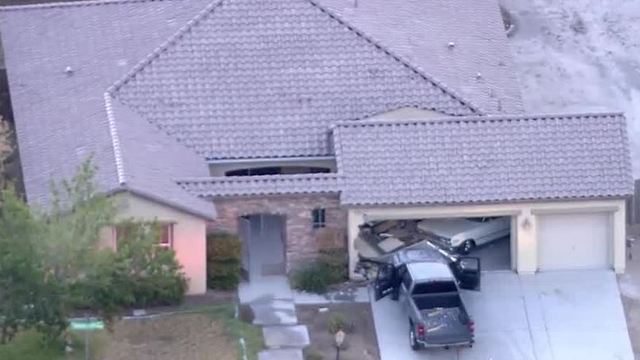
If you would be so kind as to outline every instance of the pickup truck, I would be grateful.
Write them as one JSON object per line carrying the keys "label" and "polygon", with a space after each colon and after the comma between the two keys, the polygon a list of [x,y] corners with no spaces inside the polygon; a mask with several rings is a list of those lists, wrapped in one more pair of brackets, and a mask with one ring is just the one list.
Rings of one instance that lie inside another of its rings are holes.
{"label": "pickup truck", "polygon": [[378,270],[374,287],[376,301],[390,295],[393,300],[398,300],[408,317],[409,339],[412,350],[418,350],[429,347],[472,346],[474,339],[474,324],[467,312],[458,289],[478,290],[480,286],[480,262],[478,258],[466,257],[458,257],[450,258],[442,256],[439,252],[428,248],[406,248],[396,252],[383,263],[378,264]]}

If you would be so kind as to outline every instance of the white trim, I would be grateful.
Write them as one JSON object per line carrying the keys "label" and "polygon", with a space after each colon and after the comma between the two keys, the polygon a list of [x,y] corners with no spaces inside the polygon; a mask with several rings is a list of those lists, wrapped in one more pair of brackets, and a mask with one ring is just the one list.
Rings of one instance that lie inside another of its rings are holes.
{"label": "white trim", "polygon": [[115,117],[112,104],[112,99],[109,93],[105,91],[104,96],[105,106],[109,128],[114,154],[118,183],[123,186],[126,183],[123,163],[120,145],[117,128],[115,121]]}

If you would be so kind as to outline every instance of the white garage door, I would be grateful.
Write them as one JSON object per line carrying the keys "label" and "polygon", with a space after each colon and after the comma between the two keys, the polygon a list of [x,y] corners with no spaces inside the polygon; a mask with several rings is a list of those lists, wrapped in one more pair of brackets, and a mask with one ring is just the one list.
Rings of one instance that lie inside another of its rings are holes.
{"label": "white garage door", "polygon": [[581,214],[557,214],[539,215],[538,220],[538,267],[540,271],[551,270],[576,269],[601,269],[610,267],[609,245],[612,237],[610,214],[606,213],[585,213]]}

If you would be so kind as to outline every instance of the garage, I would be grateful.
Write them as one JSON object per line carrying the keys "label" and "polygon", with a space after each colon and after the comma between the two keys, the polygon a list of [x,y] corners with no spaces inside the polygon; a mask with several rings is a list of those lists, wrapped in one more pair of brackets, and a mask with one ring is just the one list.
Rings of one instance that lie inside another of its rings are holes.
{"label": "garage", "polygon": [[577,269],[605,269],[611,267],[611,259],[610,244],[613,233],[611,225],[611,214],[604,212],[597,213],[559,214],[546,214],[538,216],[538,270],[543,271]]}
{"label": "garage", "polygon": [[421,242],[427,242],[449,256],[472,256],[480,259],[482,270],[487,271],[515,270],[515,258],[512,252],[515,248],[515,238],[511,230],[513,220],[511,216],[474,216],[472,217],[435,217],[416,219],[410,219],[370,221],[360,226],[359,242],[356,246],[362,258],[381,257],[405,247]]}
{"label": "garage", "polygon": [[[475,243],[469,255],[481,257],[483,270],[514,270],[520,274],[581,269],[613,269],[620,274],[625,267],[625,198],[632,194],[633,184],[628,156],[625,120],[620,114],[586,114],[588,115],[478,117],[407,120],[366,120],[340,123],[332,128],[340,182],[340,202],[348,211],[349,266],[352,277],[361,254],[356,245],[363,225],[373,222],[396,220],[462,222],[503,219],[510,224],[509,236],[486,245]],[[477,240],[466,236],[463,241]],[[592,146],[595,138],[598,146]]]}

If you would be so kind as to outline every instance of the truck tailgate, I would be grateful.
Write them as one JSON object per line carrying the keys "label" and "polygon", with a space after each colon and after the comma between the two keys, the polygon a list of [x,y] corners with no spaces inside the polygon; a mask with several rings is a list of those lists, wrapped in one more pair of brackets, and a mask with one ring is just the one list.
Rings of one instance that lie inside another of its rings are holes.
{"label": "truck tailgate", "polygon": [[441,345],[463,343],[468,342],[472,340],[472,335],[466,324],[462,323],[462,316],[461,309],[457,307],[455,308],[436,308],[421,310],[422,319],[424,320],[426,330],[425,337],[425,342],[436,345]]}

